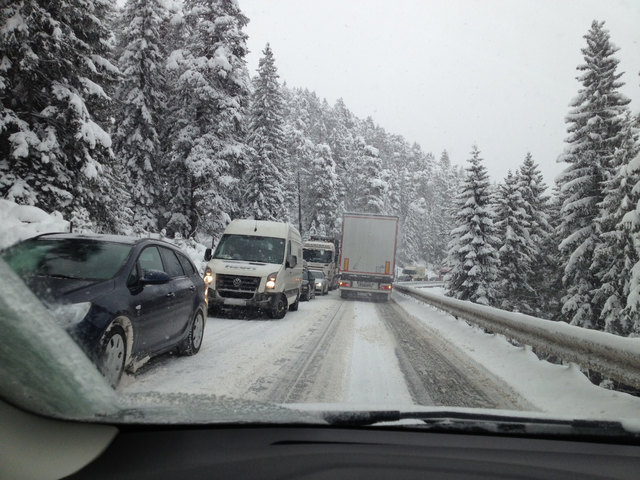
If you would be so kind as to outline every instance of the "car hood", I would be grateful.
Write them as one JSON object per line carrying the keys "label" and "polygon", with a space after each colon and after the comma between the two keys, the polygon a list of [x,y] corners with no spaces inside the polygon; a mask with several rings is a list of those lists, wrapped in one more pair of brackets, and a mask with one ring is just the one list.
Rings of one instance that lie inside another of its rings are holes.
{"label": "car hood", "polygon": [[231,260],[212,259],[208,265],[212,271],[219,274],[250,276],[264,277],[280,269],[281,265],[277,264],[256,262],[250,262]]}
{"label": "car hood", "polygon": [[39,275],[35,275],[24,278],[25,283],[45,304],[68,303],[75,303],[88,301],[92,301],[97,294],[113,288],[113,280],[74,279]]}

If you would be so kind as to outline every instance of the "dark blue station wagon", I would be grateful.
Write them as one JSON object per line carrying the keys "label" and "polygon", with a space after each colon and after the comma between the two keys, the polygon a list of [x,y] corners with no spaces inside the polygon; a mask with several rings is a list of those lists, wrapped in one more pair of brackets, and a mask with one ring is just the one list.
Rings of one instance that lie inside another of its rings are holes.
{"label": "dark blue station wagon", "polygon": [[125,368],[133,371],[152,356],[176,349],[183,355],[192,355],[200,351],[206,318],[205,285],[196,268],[186,255],[173,245],[156,239],[92,234],[44,234],[16,244],[2,253],[4,259],[53,312],[54,316],[92,359],[113,387],[117,386]]}

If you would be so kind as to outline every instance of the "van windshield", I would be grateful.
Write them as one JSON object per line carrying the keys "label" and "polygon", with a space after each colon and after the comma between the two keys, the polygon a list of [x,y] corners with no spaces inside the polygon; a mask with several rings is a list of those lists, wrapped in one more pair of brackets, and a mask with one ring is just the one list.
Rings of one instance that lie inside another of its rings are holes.
{"label": "van windshield", "polygon": [[309,262],[326,263],[331,263],[333,259],[333,252],[330,250],[318,249],[314,249],[304,248],[303,253],[303,259]]}
{"label": "van windshield", "polygon": [[225,234],[222,237],[215,251],[213,258],[229,260],[236,260],[266,263],[280,264],[284,261],[285,239],[281,238],[257,236]]}

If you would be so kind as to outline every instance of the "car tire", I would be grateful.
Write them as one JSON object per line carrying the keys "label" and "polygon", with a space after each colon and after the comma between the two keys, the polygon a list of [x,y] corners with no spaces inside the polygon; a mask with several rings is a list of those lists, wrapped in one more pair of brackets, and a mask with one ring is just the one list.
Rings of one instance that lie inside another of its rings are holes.
{"label": "car tire", "polygon": [[124,371],[127,345],[125,331],[119,326],[112,326],[104,335],[100,343],[99,351],[98,368],[109,384],[115,389],[118,385]]}
{"label": "car tire", "polygon": [[191,323],[189,328],[189,332],[186,339],[184,340],[179,349],[181,355],[189,356],[197,354],[201,347],[203,338],[205,323],[204,316],[200,310],[198,310]]}
{"label": "car tire", "polygon": [[269,311],[269,314],[272,319],[282,319],[286,315],[287,309],[287,302],[286,298],[282,293],[273,297]]}
{"label": "car tire", "polygon": [[289,311],[297,311],[299,307],[300,297],[300,293],[299,291],[296,300],[293,304],[289,305]]}

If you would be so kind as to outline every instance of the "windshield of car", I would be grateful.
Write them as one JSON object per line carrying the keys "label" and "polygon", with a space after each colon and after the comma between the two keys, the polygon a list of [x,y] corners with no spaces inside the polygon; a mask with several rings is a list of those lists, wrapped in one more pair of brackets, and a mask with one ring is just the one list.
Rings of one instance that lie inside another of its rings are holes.
{"label": "windshield of car", "polygon": [[324,263],[329,263],[333,261],[333,252],[329,250],[304,248],[303,251],[303,259],[309,262]]}
{"label": "windshield of car", "polygon": [[132,249],[130,245],[89,240],[67,239],[37,239],[21,243],[3,252],[2,257],[21,277],[42,276],[89,280],[104,280],[113,278],[125,263]]}
{"label": "windshield of car", "polygon": [[243,235],[223,235],[212,258],[228,260],[236,260],[277,264],[282,263],[284,258],[284,254],[285,240],[281,238]]}
{"label": "windshield of car", "polygon": [[[623,422],[626,430],[640,430],[640,4],[635,0],[231,0],[88,0],[84,2],[32,0],[0,5],[0,396],[50,416],[108,422],[344,423],[358,426],[387,417],[397,427],[411,414],[455,412],[469,428],[474,415],[496,425],[495,417]],[[134,249],[131,237],[150,240]]]}
{"label": "windshield of car", "polygon": [[324,272],[316,270],[312,270],[311,272],[310,270],[310,275],[311,275],[317,280],[321,280],[325,278]]}

